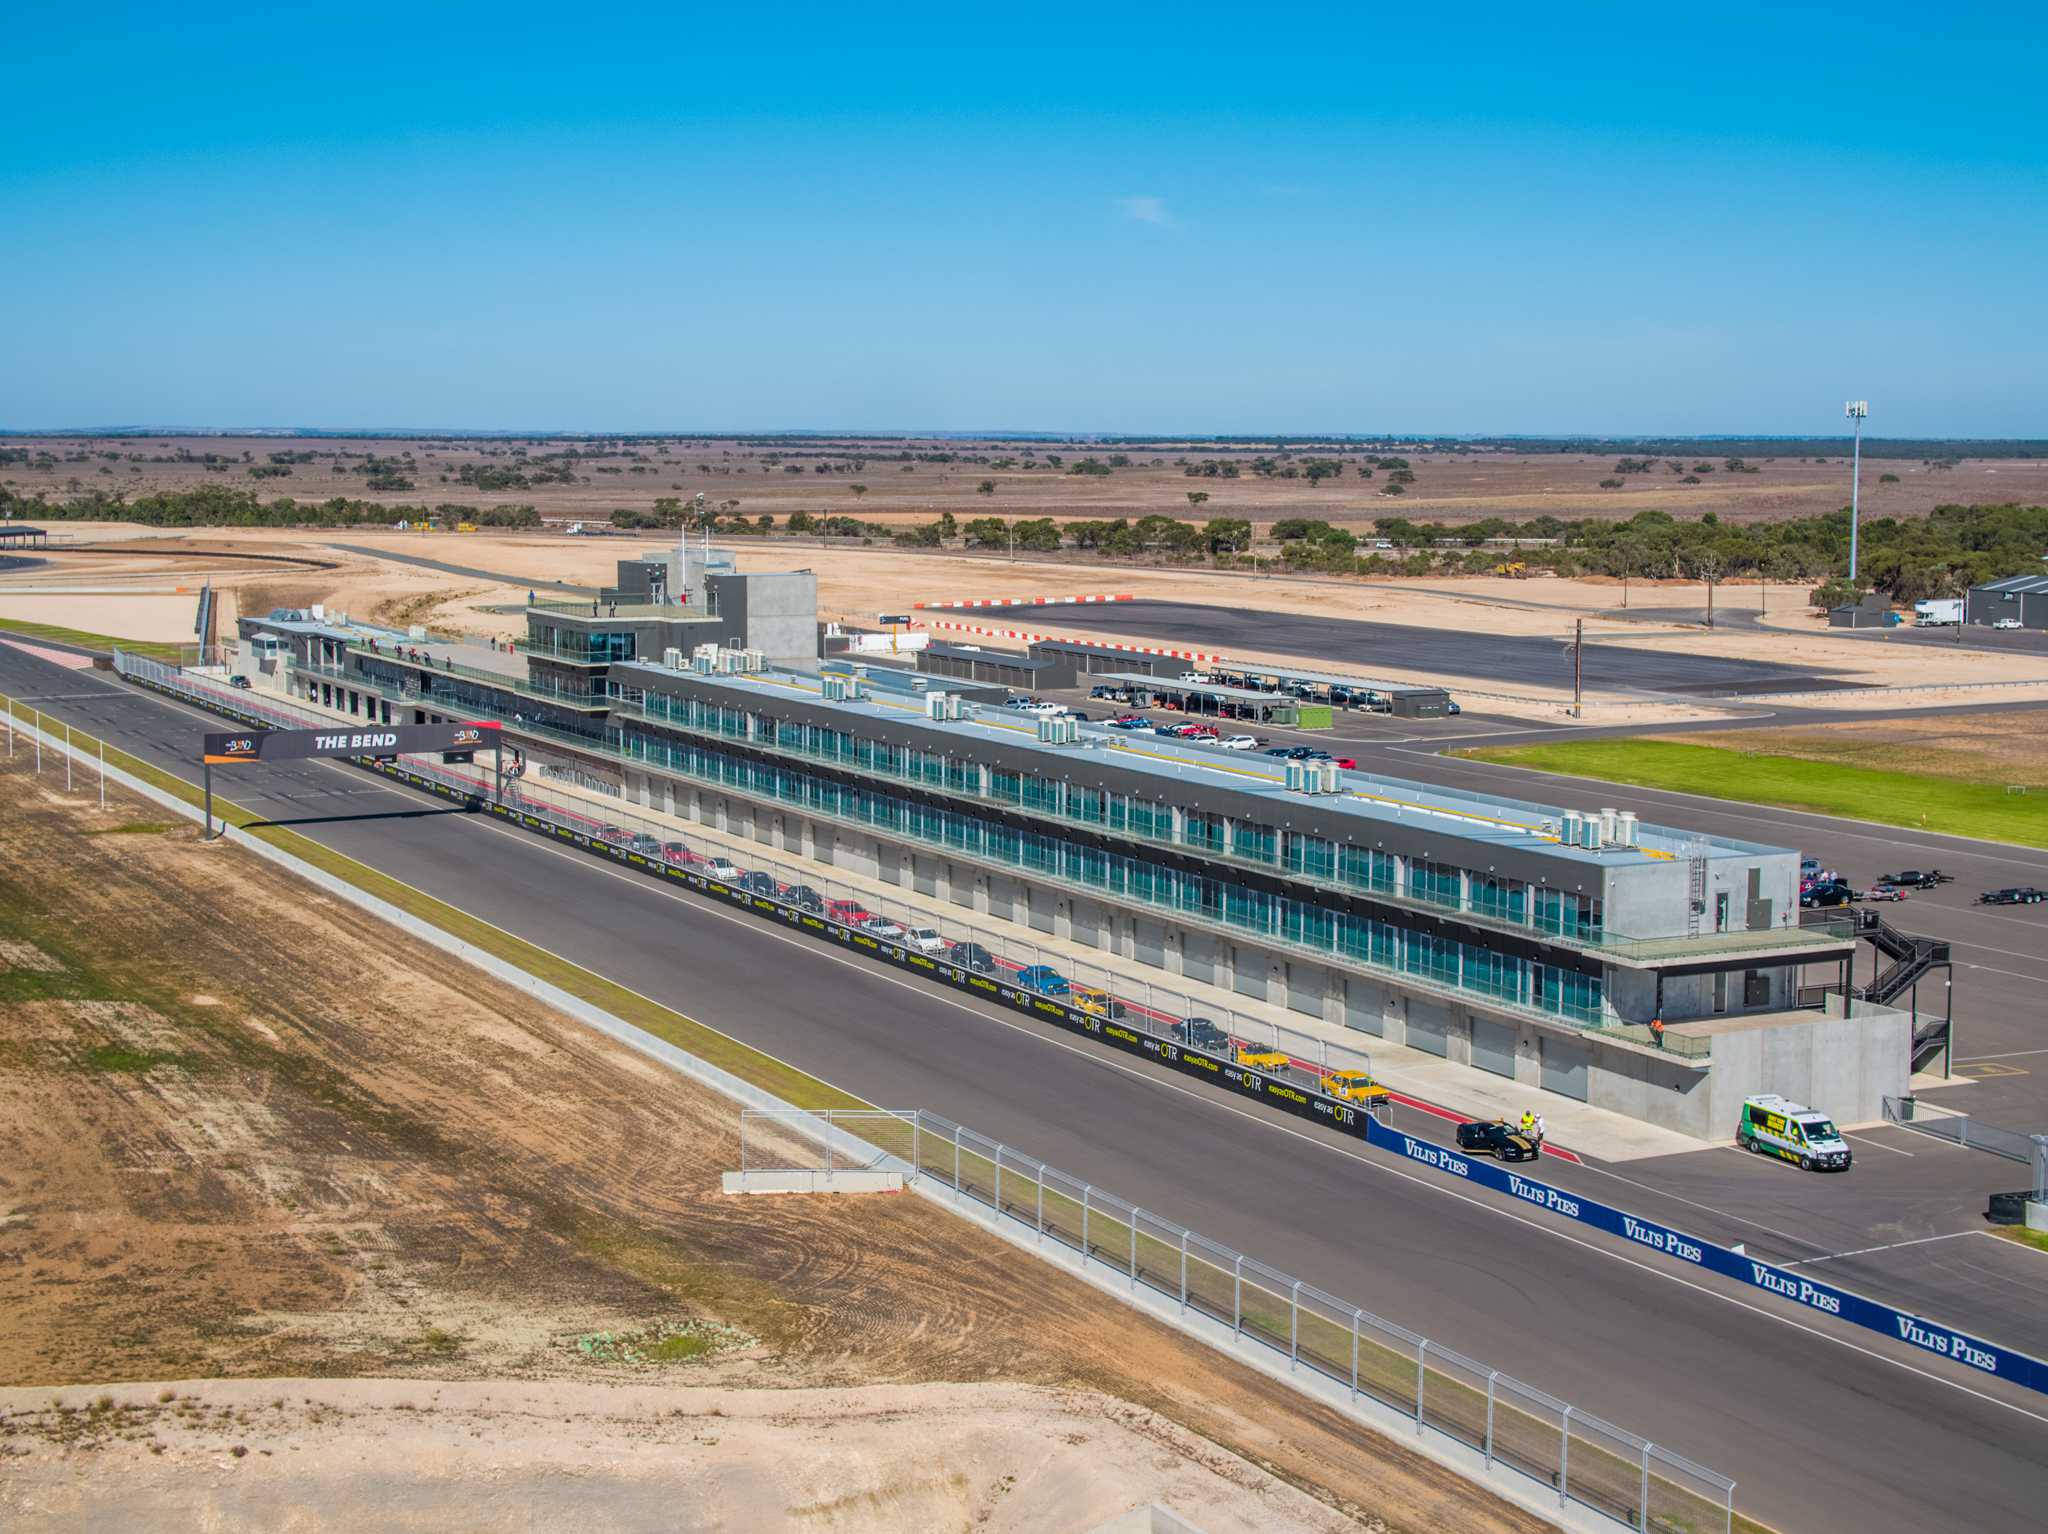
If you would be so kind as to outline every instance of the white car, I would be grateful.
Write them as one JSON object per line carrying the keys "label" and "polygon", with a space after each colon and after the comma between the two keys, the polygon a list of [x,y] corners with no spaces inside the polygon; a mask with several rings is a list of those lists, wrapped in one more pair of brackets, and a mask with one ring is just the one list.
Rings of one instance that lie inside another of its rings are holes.
{"label": "white car", "polygon": [[1212,684],[1214,679],[1212,675],[1203,672],[1189,671],[1181,674],[1179,679],[1182,683],[1199,684]]}
{"label": "white car", "polygon": [[872,916],[865,924],[866,929],[871,935],[884,940],[894,942],[902,940],[908,936],[905,928],[900,924],[888,918],[880,916]]}
{"label": "white car", "polygon": [[908,945],[926,954],[933,955],[945,953],[949,946],[935,929],[928,927],[921,927],[909,930],[906,941]]}
{"label": "white car", "polygon": [[706,872],[710,877],[727,882],[736,881],[742,876],[742,869],[721,857],[713,857],[706,865]]}
{"label": "white car", "polygon": [[1994,620],[1990,626],[1995,630],[2021,630],[2024,626],[2018,618],[2007,617]]}
{"label": "white car", "polygon": [[1216,743],[1225,750],[1244,751],[1257,749],[1260,743],[1255,736],[1240,734],[1223,737]]}
{"label": "white car", "polygon": [[1064,715],[1069,712],[1066,705],[1050,702],[1034,702],[1026,705],[1023,711],[1037,716],[1046,717],[1054,717]]}

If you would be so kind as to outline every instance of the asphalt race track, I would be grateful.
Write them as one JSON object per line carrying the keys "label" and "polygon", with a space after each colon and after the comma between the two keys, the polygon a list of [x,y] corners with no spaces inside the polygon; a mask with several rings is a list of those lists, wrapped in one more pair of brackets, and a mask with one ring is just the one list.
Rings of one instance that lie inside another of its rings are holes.
{"label": "asphalt race track", "polygon": [[[216,791],[517,933],[889,1107],[927,1106],[1661,1442],[1740,1480],[1742,1509],[1787,1530],[1853,1528],[1868,1534],[2037,1526],[2048,1483],[2048,1402],[1824,1320],[1562,1230],[1537,1211],[1522,1209],[1072,1040],[518,831],[458,813],[385,820],[433,802],[346,765],[310,763],[218,773]],[[66,671],[0,644],[0,688],[188,778],[208,717],[91,672]]]}
{"label": "asphalt race track", "polygon": [[[1318,666],[1373,675],[1377,670],[1400,669],[1474,678],[1501,685],[1571,686],[1570,619],[1560,617],[1557,638],[1498,635],[1473,626],[1472,615],[1446,611],[1444,627],[1425,627],[1173,602],[1136,601],[1091,607],[1070,621],[1091,631],[1122,633],[1142,642],[1186,646],[1228,655],[1234,650],[1256,650],[1318,658]],[[1856,687],[1825,669],[1588,643],[1583,680],[1588,688],[1703,693]]]}
{"label": "asphalt race track", "polygon": [[563,582],[513,576],[448,562],[425,556],[337,543],[330,546],[338,550],[376,559],[395,562],[472,579],[479,579],[582,598],[591,598],[597,594],[594,589]]}

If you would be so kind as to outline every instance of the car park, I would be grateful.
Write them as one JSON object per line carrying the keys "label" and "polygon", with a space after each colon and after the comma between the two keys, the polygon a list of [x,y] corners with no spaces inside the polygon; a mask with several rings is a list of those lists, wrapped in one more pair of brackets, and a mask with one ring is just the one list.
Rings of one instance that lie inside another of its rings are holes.
{"label": "car park", "polygon": [[2013,905],[2037,903],[2048,898],[2048,893],[2033,887],[2008,887],[1980,893],[1977,903],[1991,905]]}
{"label": "car park", "polygon": [[1531,1136],[1525,1135],[1501,1121],[1470,1121],[1457,1125],[1456,1142],[1460,1149],[1477,1154],[1493,1156],[1502,1161],[1512,1162],[1536,1159],[1540,1154],[1540,1143]]}
{"label": "car park", "polygon": [[998,965],[994,955],[982,945],[969,941],[950,943],[946,955],[951,962],[971,972],[981,974],[992,974],[997,971]]}
{"label": "car park", "polygon": [[1167,1034],[1176,1043],[1201,1050],[1218,1053],[1228,1053],[1232,1046],[1231,1036],[1207,1018],[1198,1016],[1185,1019],[1172,1025]]}
{"label": "car park", "polygon": [[1068,981],[1049,966],[1040,964],[1021,969],[1017,975],[1018,983],[1026,988],[1048,996],[1064,996],[1068,990]]}

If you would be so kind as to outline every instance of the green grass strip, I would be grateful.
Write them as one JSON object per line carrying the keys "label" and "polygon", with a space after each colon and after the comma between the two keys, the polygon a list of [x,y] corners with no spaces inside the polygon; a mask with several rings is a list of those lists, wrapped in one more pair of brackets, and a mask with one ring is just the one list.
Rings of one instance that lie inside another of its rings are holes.
{"label": "green grass strip", "polygon": [[0,631],[29,639],[40,639],[110,654],[117,646],[124,651],[178,665],[189,646],[165,642],[134,641],[56,625],[0,617]]}
{"label": "green grass strip", "polygon": [[1728,800],[1807,811],[1927,831],[2036,847],[2048,847],[2048,794],[2011,794],[2000,784],[1973,784],[1946,778],[1654,739],[1618,738],[1463,750],[1454,754],[1462,758]]}

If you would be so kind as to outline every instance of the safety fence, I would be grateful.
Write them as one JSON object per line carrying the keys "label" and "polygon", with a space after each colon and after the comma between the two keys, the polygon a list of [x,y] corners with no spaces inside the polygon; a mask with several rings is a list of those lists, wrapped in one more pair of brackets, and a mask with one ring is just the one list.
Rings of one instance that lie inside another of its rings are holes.
{"label": "safety fence", "polygon": [[926,1178],[984,1206],[1039,1245],[1051,1241],[1100,1269],[1224,1327],[1295,1369],[1305,1369],[1409,1418],[1419,1433],[1436,1433],[1482,1455],[1487,1468],[1500,1464],[1630,1530],[1693,1534],[1732,1529],[1734,1481],[1641,1436],[1603,1421],[1549,1394],[1014,1149],[930,1112],[742,1110],[742,1164],[750,1170],[884,1168]]}
{"label": "safety fence", "polygon": [[[982,963],[971,950],[925,951],[909,928],[897,934],[854,919],[854,910],[814,907],[815,888],[782,885],[767,869],[758,888],[720,852],[705,856],[680,843],[654,843],[576,812],[574,821],[544,805],[490,800],[481,781],[422,764],[386,763],[386,773],[562,842],[696,891],[840,948],[1074,1032],[1162,1067],[1323,1125],[1434,1171],[1581,1224],[1688,1268],[1707,1271],[1819,1314],[2036,1392],[2048,1393],[2048,1362],[1662,1224],[1388,1126],[1360,1104],[1301,1083],[1338,1068],[1335,1044],[1327,1066],[1289,1056],[1286,1063],[1263,1061],[1226,1028],[1219,1037],[1161,1016],[1151,1019],[1075,1005],[1073,997],[1034,989],[1018,969]],[[1271,1023],[1232,1016],[1230,1025],[1272,1028]]]}
{"label": "safety fence", "polygon": [[1944,1112],[1926,1114],[1915,1098],[1884,1097],[1883,1110],[1885,1119],[1908,1130],[2027,1165],[2033,1172],[2033,1199],[2048,1200],[2048,1135],[2023,1133],[1988,1124],[1969,1115]]}

